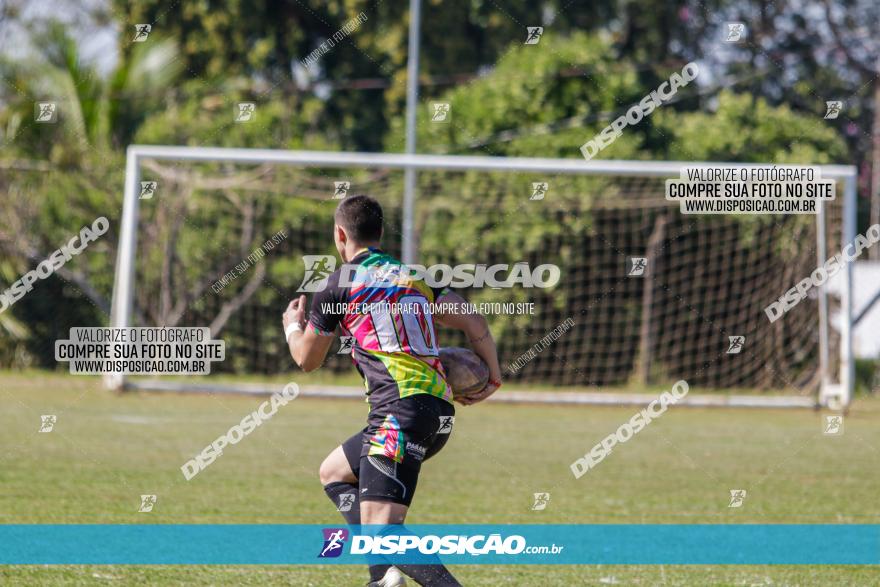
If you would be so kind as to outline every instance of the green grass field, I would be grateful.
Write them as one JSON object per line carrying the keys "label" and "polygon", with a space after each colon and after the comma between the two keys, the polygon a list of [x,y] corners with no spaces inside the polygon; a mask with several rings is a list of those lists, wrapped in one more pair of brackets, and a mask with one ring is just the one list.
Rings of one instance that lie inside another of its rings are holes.
{"label": "green grass field", "polygon": [[[455,434],[443,452],[424,467],[410,523],[880,523],[880,500],[877,493],[880,464],[880,398],[859,399],[847,417],[843,436],[823,436],[821,414],[810,411],[672,409],[578,480],[573,478],[568,465],[632,415],[636,408],[487,405],[458,409]],[[341,521],[317,481],[317,467],[327,452],[362,425],[367,407],[358,401],[297,399],[187,483],[179,471],[181,464],[255,408],[262,398],[139,394],[114,395],[101,389],[97,378],[33,373],[0,375],[0,517],[2,523],[333,523]],[[880,584],[878,567],[706,566],[477,566],[454,568],[464,585],[868,585]],[[358,567],[104,566],[0,566],[0,585],[363,585],[366,571]],[[158,501],[152,514],[137,513],[141,494],[157,494]],[[727,508],[730,488],[749,491],[743,508]],[[550,504],[545,511],[531,511],[533,492],[551,492]],[[40,414],[58,415],[54,432],[39,434]]]}

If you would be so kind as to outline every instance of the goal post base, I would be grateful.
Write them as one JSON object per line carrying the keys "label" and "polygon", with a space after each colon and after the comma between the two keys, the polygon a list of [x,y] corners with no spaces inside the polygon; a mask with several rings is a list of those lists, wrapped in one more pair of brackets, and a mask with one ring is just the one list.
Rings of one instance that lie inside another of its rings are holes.
{"label": "goal post base", "polygon": [[825,382],[821,387],[819,395],[819,402],[821,406],[826,407],[831,410],[839,411],[847,408],[850,402],[848,395],[844,386],[840,384],[829,383]]}

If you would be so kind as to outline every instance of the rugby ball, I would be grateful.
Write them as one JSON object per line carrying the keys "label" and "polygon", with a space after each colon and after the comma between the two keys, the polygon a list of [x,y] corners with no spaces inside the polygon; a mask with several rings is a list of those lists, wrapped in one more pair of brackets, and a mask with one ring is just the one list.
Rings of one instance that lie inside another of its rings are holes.
{"label": "rugby ball", "polygon": [[448,383],[452,390],[455,397],[465,397],[481,391],[487,384],[489,380],[489,369],[483,360],[471,350],[460,347],[441,347],[439,353],[440,358]]}

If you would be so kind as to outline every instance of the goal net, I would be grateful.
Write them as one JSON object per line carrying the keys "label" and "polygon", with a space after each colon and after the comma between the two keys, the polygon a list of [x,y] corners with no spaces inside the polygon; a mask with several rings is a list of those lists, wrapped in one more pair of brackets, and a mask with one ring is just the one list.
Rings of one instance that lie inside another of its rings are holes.
{"label": "goal net", "polygon": [[[280,328],[280,316],[305,279],[311,257],[336,254],[332,236],[333,212],[341,198],[364,192],[380,200],[386,213],[384,249],[400,257],[403,243],[410,242],[420,266],[526,264],[531,269],[547,264],[559,267],[559,282],[551,287],[475,287],[456,290],[485,314],[498,345],[505,379],[526,389],[575,388],[606,392],[646,391],[684,378],[693,388],[774,400],[765,405],[809,405],[837,384],[849,366],[841,363],[841,326],[847,313],[820,288],[772,324],[763,310],[841,248],[846,210],[843,174],[827,172],[822,177],[838,179],[837,197],[817,215],[686,215],[664,197],[664,180],[679,176],[675,164],[530,160],[525,166],[488,158],[333,154],[189,148],[135,147],[129,153],[126,216],[121,232],[113,315],[114,326],[206,326],[226,344],[226,360],[212,366],[212,375],[235,375],[234,381],[295,371]],[[404,208],[404,167],[418,167],[417,194],[411,211]],[[335,341],[323,369],[350,373],[351,361]],[[438,334],[441,346],[466,346],[458,332],[441,329]],[[140,378],[116,378],[114,385],[150,386]],[[185,388],[190,379],[175,378],[159,386]]]}

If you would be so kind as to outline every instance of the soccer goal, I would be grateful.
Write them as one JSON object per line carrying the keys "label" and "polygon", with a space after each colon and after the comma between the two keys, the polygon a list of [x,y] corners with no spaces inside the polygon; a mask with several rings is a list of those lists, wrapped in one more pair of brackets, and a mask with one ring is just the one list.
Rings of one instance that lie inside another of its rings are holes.
{"label": "soccer goal", "polygon": [[[215,372],[245,383],[248,376],[290,373],[293,368],[279,326],[281,312],[303,283],[309,256],[336,255],[332,239],[333,210],[341,198],[365,192],[379,199],[386,212],[385,249],[409,262],[424,265],[555,264],[562,276],[554,287],[471,288],[461,292],[471,303],[482,304],[498,344],[505,376],[517,391],[500,394],[499,400],[586,403],[641,403],[656,396],[654,390],[684,378],[694,390],[683,403],[702,405],[845,408],[853,392],[851,270],[845,267],[839,296],[830,297],[824,285],[772,324],[763,309],[855,238],[855,167],[819,166],[823,179],[835,180],[837,197],[810,215],[685,215],[664,194],[665,179],[678,178],[683,166],[731,167],[731,163],[628,161],[350,153],[135,145],[128,148],[123,211],[117,257],[111,326],[206,326],[226,343],[226,359],[208,377],[147,379],[110,374],[105,381],[112,388],[262,392],[262,386],[216,381]],[[339,372],[351,369],[348,357],[333,347],[324,368]],[[418,171],[416,194],[404,195],[404,172],[408,167]],[[441,330],[442,346],[461,345],[465,341]]]}

